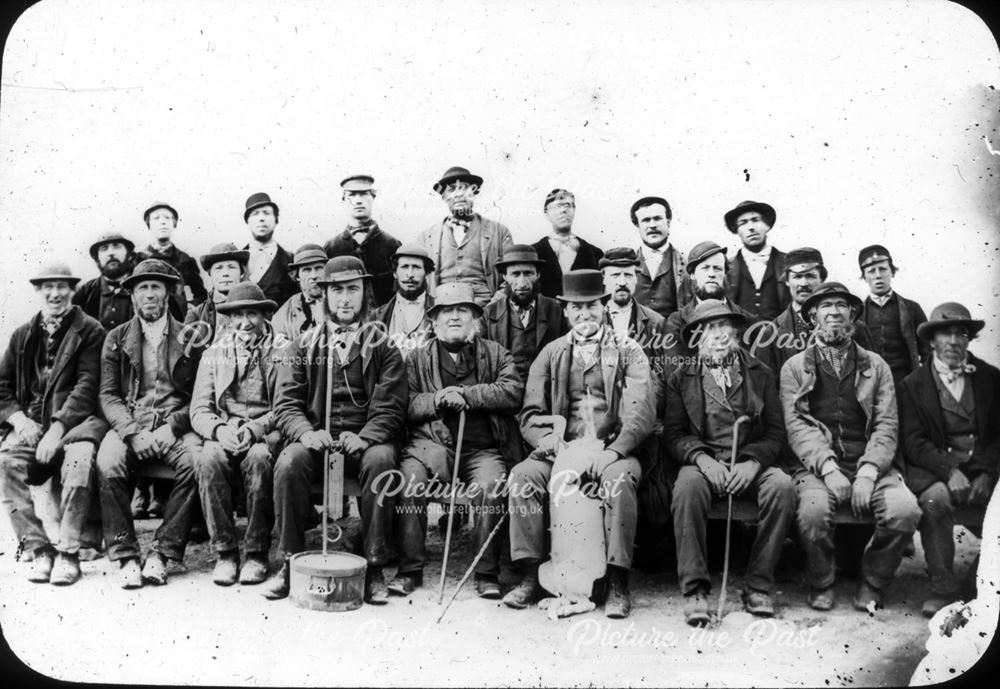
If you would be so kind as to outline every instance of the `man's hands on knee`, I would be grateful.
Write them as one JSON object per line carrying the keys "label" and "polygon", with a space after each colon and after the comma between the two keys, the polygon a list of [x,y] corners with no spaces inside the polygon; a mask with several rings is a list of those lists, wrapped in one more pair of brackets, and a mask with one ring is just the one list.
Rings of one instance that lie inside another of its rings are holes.
{"label": "man's hands on knee", "polygon": [[304,433],[300,438],[299,442],[309,449],[315,451],[332,450],[335,444],[331,435],[325,430],[315,430]]}
{"label": "man's hands on knee", "polygon": [[702,452],[697,455],[694,460],[695,464],[708,481],[715,496],[720,497],[726,494],[726,489],[728,474],[723,464],[706,453]]}
{"label": "man's hands on knee", "polygon": [[245,434],[241,433],[232,427],[224,424],[217,427],[215,433],[216,439],[227,453],[235,455],[245,451],[249,448],[250,443]]}
{"label": "man's hands on knee", "polygon": [[156,442],[153,433],[147,430],[142,430],[128,438],[128,443],[130,447],[140,461],[149,461],[155,459],[157,455]]}
{"label": "man's hands on knee", "polygon": [[836,507],[845,503],[851,498],[852,490],[852,486],[851,482],[838,467],[823,476],[823,480],[829,492],[833,495]]}
{"label": "man's hands on knee", "polygon": [[63,424],[57,420],[52,422],[48,430],[37,443],[36,452],[36,460],[42,464],[47,464],[51,462],[59,448],[65,429]]}
{"label": "man's hands on knee", "polygon": [[980,506],[984,505],[988,502],[992,492],[992,481],[988,474],[983,473],[975,477],[972,482],[968,498],[969,502],[974,505]]}
{"label": "man's hands on knee", "polygon": [[372,444],[355,433],[345,431],[340,433],[337,443],[346,455],[359,455],[366,451]]}
{"label": "man's hands on knee", "polygon": [[952,500],[955,505],[964,505],[969,499],[972,486],[963,472],[957,468],[953,468],[950,474],[947,484]]}
{"label": "man's hands on knee", "polygon": [[561,437],[554,433],[550,433],[540,439],[536,447],[537,451],[546,456],[555,456],[564,444]]}
{"label": "man's hands on knee", "polygon": [[434,398],[435,407],[439,412],[443,410],[462,411],[467,409],[468,405],[462,393],[462,388],[455,386],[450,386],[440,390],[435,393]]}
{"label": "man's hands on knee", "polygon": [[725,487],[726,492],[734,496],[743,492],[757,476],[760,470],[760,464],[756,460],[750,459],[737,463],[731,470],[727,472],[727,479]]}
{"label": "man's hands on knee", "polygon": [[851,505],[853,514],[858,518],[871,513],[871,501],[875,483],[874,480],[866,476],[857,476],[853,484],[851,494]]}
{"label": "man's hands on knee", "polygon": [[612,450],[604,450],[599,453],[595,454],[590,466],[585,473],[590,476],[599,481],[602,476],[604,471],[610,464],[619,459],[618,453]]}

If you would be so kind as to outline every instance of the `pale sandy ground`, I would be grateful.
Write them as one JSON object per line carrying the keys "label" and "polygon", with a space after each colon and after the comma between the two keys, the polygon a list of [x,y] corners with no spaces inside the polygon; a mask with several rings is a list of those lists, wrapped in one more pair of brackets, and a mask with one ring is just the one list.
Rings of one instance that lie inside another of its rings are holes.
{"label": "pale sandy ground", "polygon": [[[436,624],[438,564],[426,570],[426,586],[408,599],[393,598],[389,604],[340,614],[297,609],[289,601],[269,602],[253,587],[220,588],[209,581],[212,562],[205,544],[191,545],[186,560],[188,571],[173,574],[167,587],[122,591],[104,559],[84,564],[84,579],[69,589],[30,583],[25,578],[27,564],[14,562],[14,541],[5,518],[0,533],[0,625],[11,649],[35,671],[64,680],[134,684],[299,685],[489,686],[493,685],[860,686],[905,685],[923,653],[929,629],[919,610],[926,582],[919,543],[916,558],[905,559],[888,600],[889,607],[870,616],[849,609],[854,580],[844,579],[838,586],[839,606],[825,615],[805,607],[805,588],[797,579],[778,584],[779,615],[773,622],[759,622],[739,609],[738,575],[730,580],[728,612],[720,628],[698,635],[683,623],[675,575],[633,573],[634,611],[628,620],[610,621],[598,611],[553,622],[540,610],[512,611],[496,601],[479,600],[467,584],[442,624]],[[463,530],[449,572],[449,594],[472,557],[471,533]],[[432,525],[429,536],[429,557],[440,564],[442,537]],[[959,551],[963,565],[972,559],[975,538],[964,536]],[[146,545],[157,522],[140,521],[140,537]],[[514,580],[504,565],[504,584]],[[317,530],[309,538],[318,544]]]}

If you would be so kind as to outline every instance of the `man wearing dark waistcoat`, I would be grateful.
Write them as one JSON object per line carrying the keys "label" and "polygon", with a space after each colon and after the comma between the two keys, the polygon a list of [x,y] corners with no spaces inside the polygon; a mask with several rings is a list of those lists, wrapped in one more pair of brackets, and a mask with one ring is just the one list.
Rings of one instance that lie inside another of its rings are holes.
{"label": "man wearing dark waistcoat", "polygon": [[485,337],[499,343],[512,354],[518,374],[522,381],[526,381],[529,369],[537,354],[550,342],[566,333],[568,327],[558,302],[540,294],[539,270],[544,270],[544,261],[539,259],[534,247],[520,244],[509,246],[496,266],[504,281],[504,298],[495,300],[487,305],[483,318],[485,325]]}
{"label": "man wearing dark waistcoat", "polygon": [[[545,515],[548,504],[548,485],[554,457],[563,443],[584,436],[584,406],[593,403],[587,411],[593,414],[598,438],[607,443],[604,451],[594,456],[586,475],[601,483],[609,592],[604,614],[613,618],[626,618],[632,608],[627,578],[632,561],[638,513],[637,489],[642,474],[636,453],[651,431],[654,420],[654,395],[650,385],[650,366],[640,346],[631,339],[620,340],[604,322],[604,307],[610,296],[604,289],[600,271],[584,270],[565,273],[563,294],[559,297],[572,333],[545,346],[531,367],[519,420],[522,436],[534,452],[510,471],[509,496],[511,563],[524,574],[522,581],[503,598],[506,605],[521,610],[542,595],[537,573],[539,564],[547,557]],[[565,433],[559,438],[553,431],[557,415],[566,420]]]}
{"label": "man wearing dark waistcoat", "polygon": [[[33,582],[69,586],[80,578],[79,556],[90,506],[97,497],[93,469],[95,448],[107,426],[96,416],[100,358],[105,332],[99,323],[70,302],[78,280],[63,263],[46,266],[30,280],[39,296],[41,310],[27,323],[16,328],[0,362],[0,495],[20,549],[33,557],[28,579]],[[58,471],[62,488],[58,543],[54,549],[35,510],[30,485],[40,485]]]}
{"label": "man wearing dark waistcoat", "polygon": [[[101,442],[97,457],[102,519],[109,560],[119,564],[119,578],[122,588],[139,588],[144,580],[159,586],[167,582],[167,560],[182,562],[197,499],[197,487],[192,464],[192,453],[202,442],[190,428],[189,409],[191,389],[198,361],[186,354],[180,338],[180,324],[166,311],[166,302],[179,277],[169,265],[155,258],[142,261],[122,284],[132,292],[136,316],[109,333],[103,346],[99,404],[111,428]],[[162,461],[175,472],[162,524],[157,530],[141,574],[139,568],[140,553],[130,509],[130,495],[138,463]]]}
{"label": "man wearing dark waistcoat", "polygon": [[862,277],[868,285],[870,295],[865,299],[860,320],[866,324],[871,337],[872,350],[879,354],[889,365],[897,385],[910,373],[918,368],[929,352],[926,342],[917,336],[917,329],[928,319],[918,303],[898,295],[892,288],[892,279],[898,270],[886,248],[880,245],[872,245],[860,250],[858,260]]}
{"label": "man wearing dark waistcoat", "polygon": [[298,288],[289,271],[289,265],[293,260],[292,254],[280,246],[273,236],[279,220],[279,208],[266,193],[258,192],[247,198],[245,205],[244,219],[251,233],[251,241],[243,248],[249,252],[248,265],[248,279],[258,284],[264,292],[267,298],[279,304],[283,304],[296,292]]}
{"label": "man wearing dark waistcoat", "polygon": [[404,244],[397,248],[392,258],[392,265],[396,292],[391,299],[375,311],[372,317],[373,322],[381,323],[391,344],[397,348],[405,360],[410,353],[429,344],[434,339],[433,324],[427,313],[434,303],[434,299],[427,293],[427,276],[434,271],[434,263],[423,248],[414,244]]}
{"label": "man wearing dark waistcoat", "polygon": [[[172,236],[177,227],[179,216],[177,210],[166,202],[156,202],[144,211],[143,219],[154,240],[144,250],[137,253],[137,262],[149,258],[157,258],[169,264],[180,274],[182,281],[179,291],[179,298],[186,308],[196,307],[207,298],[207,293],[195,260],[172,242]],[[185,289],[191,293],[189,298]]]}
{"label": "man wearing dark waistcoat", "polygon": [[[345,476],[357,478],[361,487],[360,505],[364,556],[367,561],[364,601],[380,605],[387,602],[388,593],[382,569],[392,556],[387,535],[394,505],[385,476],[397,468],[397,444],[403,431],[408,391],[403,360],[397,349],[388,343],[378,328],[365,325],[369,301],[366,291],[367,274],[359,258],[345,255],[328,260],[320,284],[325,287],[329,319],[291,344],[279,369],[274,407],[275,420],[287,443],[277,459],[274,478],[274,498],[279,555],[284,561],[280,572],[269,580],[263,595],[271,600],[289,596],[289,556],[304,550],[304,535],[309,522],[311,484],[321,476],[324,451],[343,452]],[[327,365],[333,366],[333,388],[327,391]]]}
{"label": "man wearing dark waistcoat", "polygon": [[540,267],[540,294],[550,298],[560,295],[562,291],[562,275],[570,270],[589,269],[597,269],[599,261],[603,254],[601,250],[575,235],[572,230],[572,225],[575,218],[575,195],[564,189],[553,189],[545,198],[543,211],[552,226],[552,233],[532,245],[542,263]]}
{"label": "man wearing dark waistcoat", "polygon": [[817,331],[815,341],[781,367],[781,397],[790,450],[801,463],[793,475],[799,500],[797,519],[802,544],[807,556],[808,604],[816,610],[833,608],[835,575],[833,514],[839,505],[848,503],[856,516],[873,514],[876,530],[864,550],[854,606],[858,611],[870,611],[882,604],[882,591],[892,581],[906,545],[917,527],[921,510],[893,463],[899,441],[896,397],[890,369],[883,359],[852,341],[853,324],[863,304],[840,283],[826,282],[819,286],[801,308]]}
{"label": "man wearing dark waistcoat", "polygon": [[328,258],[346,255],[352,255],[362,260],[367,271],[373,276],[371,280],[372,290],[376,307],[383,305],[393,296],[392,256],[402,242],[385,232],[372,217],[373,204],[376,194],[373,177],[365,174],[348,176],[339,183],[342,189],[342,200],[349,214],[348,226],[343,232],[326,242],[324,249]]}
{"label": "man wearing dark waistcoat", "polygon": [[[399,500],[400,562],[397,576],[390,585],[390,592],[406,595],[420,585],[426,557],[424,545],[427,526],[427,492],[429,483],[450,485],[455,462],[459,462],[457,491],[475,499],[472,510],[476,517],[475,553],[485,546],[490,533],[501,518],[506,496],[503,491],[506,469],[522,459],[515,417],[521,406],[524,388],[510,353],[499,344],[476,336],[476,318],[482,315],[470,285],[451,283],[441,286],[429,315],[434,323],[436,338],[434,343],[411,354],[406,360],[409,394],[407,421],[410,428],[409,441],[403,449],[401,467],[403,487]],[[499,599],[500,539],[493,538],[475,569],[475,587],[480,598]],[[455,455],[460,412],[466,413],[460,457]]]}
{"label": "man wearing dark waistcoat", "polygon": [[324,249],[316,244],[304,244],[295,253],[293,262],[289,264],[289,269],[293,271],[299,286],[299,292],[290,297],[273,315],[271,323],[275,336],[286,343],[293,341],[319,324],[325,322],[327,315],[324,290],[319,281],[323,275],[323,270],[328,258]]}
{"label": "man wearing dark waistcoat", "polygon": [[[664,434],[674,482],[671,507],[677,553],[679,583],[684,597],[685,622],[696,627],[709,622],[707,598],[711,585],[707,564],[707,520],[712,501],[727,496],[755,501],[759,517],[758,530],[752,546],[743,595],[744,606],[751,614],[769,617],[775,613],[771,596],[775,570],[785,536],[795,516],[795,489],[789,476],[776,465],[786,437],[776,378],[771,370],[740,347],[737,327],[744,318],[720,301],[706,300],[699,304],[691,321],[684,326],[684,336],[698,343],[698,359],[673,372],[668,382]],[[735,421],[744,416],[749,418],[739,428],[735,466],[729,469]]]}
{"label": "man wearing dark waistcoat", "polygon": [[[612,295],[606,306],[606,323],[622,338],[628,337],[640,344],[649,361],[654,378],[658,379],[662,376],[663,356],[666,334],[666,320],[656,312],[642,305],[634,298],[639,262],[636,252],[630,248],[611,248],[599,262],[606,291]],[[662,387],[656,393],[658,415],[662,410]]]}
{"label": "man wearing dark waistcoat", "polygon": [[743,201],[724,215],[724,221],[729,231],[738,236],[742,245],[730,264],[728,278],[728,297],[737,305],[764,320],[773,320],[788,306],[791,300],[786,284],[783,280],[785,254],[768,244],[768,235],[774,224],[776,216],[774,208],[763,202]]}
{"label": "man wearing dark waistcoat", "polygon": [[218,304],[224,303],[231,288],[237,284],[247,279],[248,251],[238,249],[234,243],[222,243],[212,247],[208,253],[200,257],[201,266],[210,277],[211,291],[203,303],[190,309],[184,321],[185,341],[192,351],[203,350],[213,343],[228,328],[228,316],[217,309]]}
{"label": "man wearing dark waistcoat", "polygon": [[907,484],[917,496],[922,512],[920,532],[931,585],[930,594],[921,607],[923,614],[929,617],[958,598],[959,584],[953,570],[954,550],[955,507],[966,504],[984,508],[994,490],[1000,470],[1000,370],[968,352],[969,343],[985,325],[984,321],[972,318],[967,307],[950,301],[934,308],[930,320],[917,327],[917,335],[932,348],[932,355],[917,370],[905,377],[899,386],[901,432]]}
{"label": "man wearing dark waistcoat", "polygon": [[635,293],[635,298],[639,303],[666,318],[690,301],[693,295],[683,256],[669,241],[672,212],[669,204],[663,197],[642,197],[634,202],[630,209],[631,222],[637,228],[642,242],[637,253],[640,262]]}

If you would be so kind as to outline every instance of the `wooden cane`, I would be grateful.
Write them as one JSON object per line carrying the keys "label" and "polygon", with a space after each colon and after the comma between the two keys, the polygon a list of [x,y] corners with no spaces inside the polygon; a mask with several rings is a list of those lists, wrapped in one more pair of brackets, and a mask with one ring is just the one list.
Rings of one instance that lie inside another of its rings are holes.
{"label": "wooden cane", "polygon": [[[725,603],[730,555],[730,547],[733,501],[733,495],[729,492],[727,515],[723,575],[717,612],[717,624],[721,622]],[[739,427],[743,423],[751,419],[747,416],[741,416],[735,422],[733,428],[733,435],[730,460],[728,469],[731,473],[735,465],[737,451]]]}
{"label": "wooden cane", "polygon": [[[329,503],[329,475],[331,454],[329,449],[325,449],[323,459],[323,497],[322,520],[322,531],[323,537],[322,550],[324,557],[328,552],[328,540],[327,536]],[[327,327],[328,340],[326,350],[326,370],[325,413],[325,429],[329,437],[331,430],[331,423],[330,419],[332,400],[333,374],[333,356],[332,339],[329,335],[329,326]]]}
{"label": "wooden cane", "polygon": [[508,514],[506,511],[490,533],[457,586],[446,606],[435,622],[439,624],[474,570],[475,567],[484,555],[489,545],[501,526],[507,518]]}
{"label": "wooden cane", "polygon": [[450,550],[450,544],[454,519],[456,494],[460,460],[466,418],[465,411],[461,410],[459,416],[459,420],[457,437],[454,456],[454,464],[449,505],[449,509],[445,543],[439,589],[439,606],[443,601],[446,575]]}

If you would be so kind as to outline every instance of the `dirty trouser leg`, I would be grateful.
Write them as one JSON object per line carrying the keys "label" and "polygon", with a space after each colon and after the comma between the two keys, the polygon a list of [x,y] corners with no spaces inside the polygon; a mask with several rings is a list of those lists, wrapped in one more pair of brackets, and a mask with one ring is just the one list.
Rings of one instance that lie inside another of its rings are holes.
{"label": "dirty trouser leg", "polygon": [[246,501],[247,525],[243,543],[245,555],[257,555],[266,560],[271,544],[271,532],[275,522],[273,497],[274,491],[274,463],[272,451],[266,442],[259,442],[252,445],[240,463]]}
{"label": "dirty trouser leg", "polygon": [[193,454],[195,474],[202,508],[211,540],[211,546],[216,553],[228,552],[237,549],[237,534],[233,519],[232,492],[230,487],[233,473],[229,457],[221,444],[215,441],[206,441],[200,449]]}
{"label": "dirty trouser leg", "polygon": [[314,476],[319,475],[322,463],[321,453],[315,453],[296,441],[288,445],[282,450],[277,459],[274,475],[274,497],[275,519],[278,538],[278,555],[282,560],[286,557],[302,551],[304,547],[304,536],[308,521],[307,516],[309,511],[313,509],[310,498],[310,486]]}
{"label": "dirty trouser leg", "polygon": [[953,568],[955,551],[954,530],[955,522],[953,505],[950,492],[945,483],[935,482],[925,489],[918,498],[918,503],[922,513],[919,528],[933,594],[949,597],[958,594],[958,581],[954,574]]}
{"label": "dirty trouser leg", "polygon": [[131,496],[134,479],[133,471],[137,461],[134,455],[114,430],[108,430],[99,447],[96,459],[102,523],[108,560],[115,561],[140,557],[139,547],[135,534],[133,520],[131,514]]}
{"label": "dirty trouser leg", "polygon": [[426,563],[425,541],[427,528],[427,491],[432,480],[447,482],[447,448],[425,439],[414,439],[404,447],[400,466],[402,485],[397,501],[397,525],[399,530],[397,541],[400,552],[399,574],[420,572]]}
{"label": "dirty trouser leg", "polygon": [[81,548],[84,534],[95,495],[94,485],[95,447],[91,441],[71,443],[65,447],[61,473],[62,488],[58,551],[69,554],[78,554]]}
{"label": "dirty trouser leg", "polygon": [[510,521],[511,561],[514,564],[525,562],[540,562],[547,558],[548,554],[545,550],[546,529],[545,520],[545,510],[548,504],[548,483],[552,470],[552,462],[534,459],[526,459],[513,467],[510,472],[508,505]]}
{"label": "dirty trouser leg", "polygon": [[824,589],[832,586],[835,580],[834,519],[835,504],[833,494],[828,490],[823,480],[802,468],[793,477],[798,500],[796,518],[801,544],[807,556],[807,580],[813,589]]}
{"label": "dirty trouser leg", "polygon": [[692,465],[683,465],[680,469],[672,491],[671,510],[675,539],[679,585],[683,595],[693,594],[699,586],[706,592],[710,590],[710,578],[707,565],[707,547],[706,536],[708,515],[712,500],[711,488],[707,479],[697,467]]}
{"label": "dirty trouser leg", "polygon": [[163,522],[155,532],[151,550],[176,561],[182,561],[190,532],[195,510],[198,500],[198,487],[193,464],[193,455],[201,446],[202,442],[199,436],[193,432],[188,432],[175,441],[161,460],[174,471],[174,482],[165,508]]}
{"label": "dirty trouser leg", "polygon": [[876,523],[875,531],[862,556],[861,571],[866,581],[877,589],[882,589],[891,582],[902,558],[905,545],[917,528],[921,515],[920,509],[915,496],[905,485],[901,476],[896,469],[891,470],[877,480],[873,493],[871,504]]}
{"label": "dirty trouser leg", "polygon": [[356,475],[360,485],[360,508],[362,525],[364,556],[370,565],[385,565],[391,558],[392,552],[389,546],[390,538],[390,524],[396,498],[381,491],[383,485],[397,476],[397,452],[394,445],[386,443],[371,446],[359,457],[345,458],[345,474],[350,473]]}
{"label": "dirty trouser leg", "polygon": [[631,567],[636,532],[638,513],[637,487],[641,476],[640,464],[636,458],[629,456],[617,460],[608,465],[602,473],[601,480],[601,493],[604,506],[604,524],[607,553],[607,564],[614,565],[627,569]]}
{"label": "dirty trouser leg", "polygon": [[16,444],[15,434],[10,432],[0,452],[0,494],[5,512],[8,514],[15,536],[24,552],[33,553],[51,545],[41,520],[36,513],[29,485],[27,483],[27,473],[29,464],[35,461],[35,448]]}
{"label": "dirty trouser leg", "polygon": [[758,522],[757,533],[751,549],[746,578],[746,586],[755,590],[770,593],[774,582],[774,572],[781,554],[782,545],[795,516],[796,493],[792,480],[784,471],[776,467],[770,467],[759,472],[749,490],[756,492],[756,500],[758,511]]}
{"label": "dirty trouser leg", "polygon": [[[464,452],[459,470],[459,480],[466,485],[459,489],[473,499],[473,508],[475,516],[476,542],[476,553],[483,546],[493,529],[500,520],[506,500],[502,492],[505,478],[505,465],[502,455],[495,449],[481,449]],[[500,575],[500,552],[501,540],[495,536],[475,569],[477,574]],[[449,457],[454,455],[449,451]]]}

